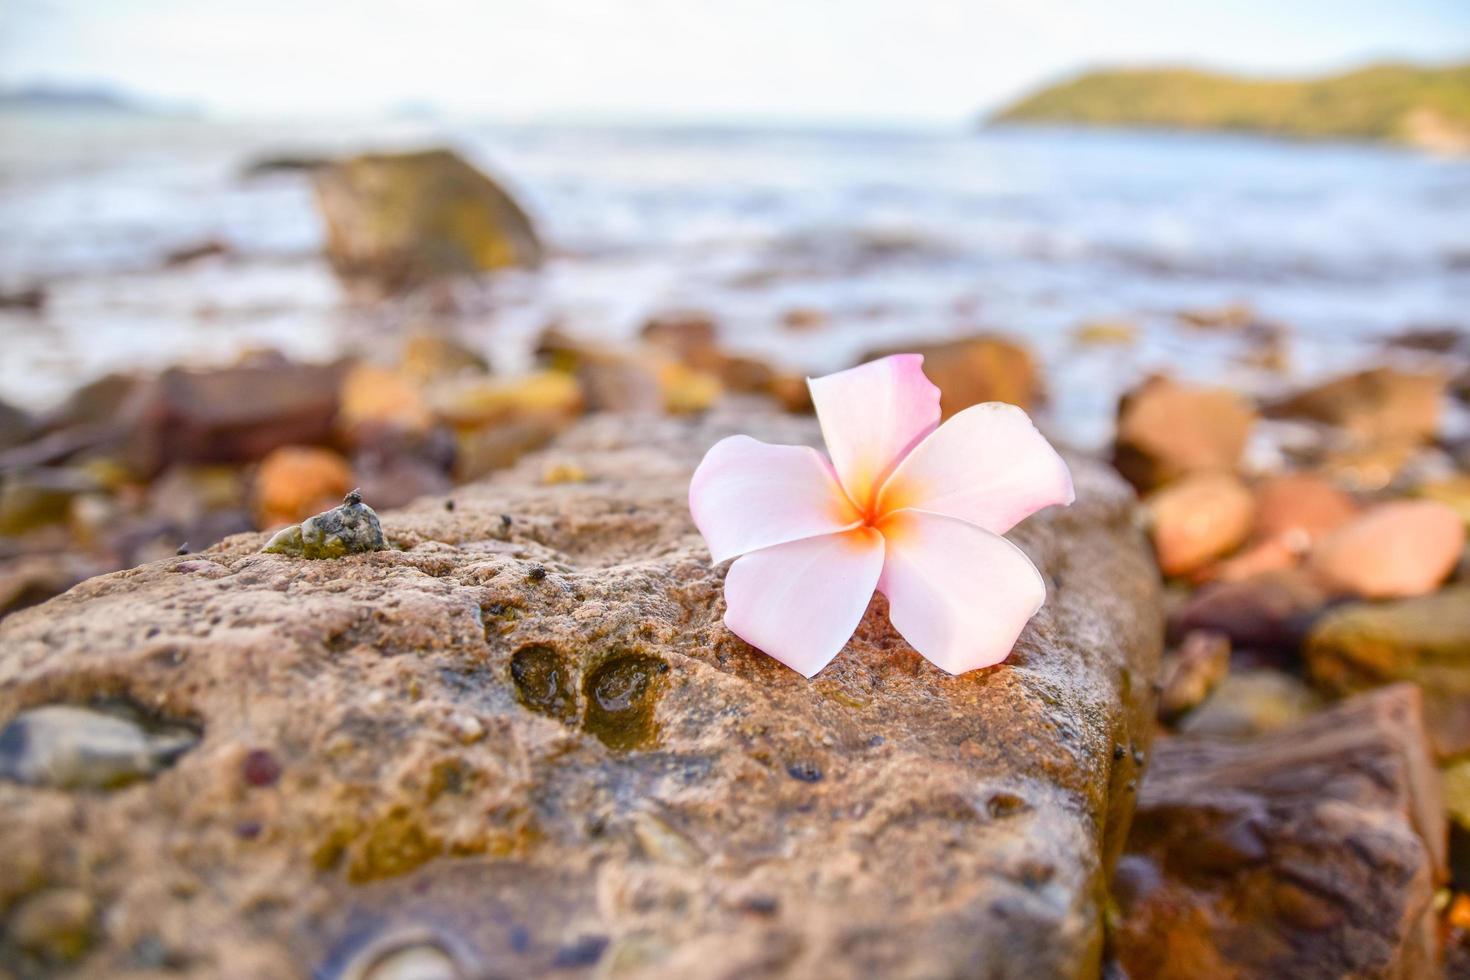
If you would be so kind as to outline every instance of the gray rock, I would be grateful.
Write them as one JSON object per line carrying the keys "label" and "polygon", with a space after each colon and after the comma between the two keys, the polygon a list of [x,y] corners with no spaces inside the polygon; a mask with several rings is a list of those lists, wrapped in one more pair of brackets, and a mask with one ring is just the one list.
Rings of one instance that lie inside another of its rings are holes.
{"label": "gray rock", "polygon": [[284,528],[273,536],[262,550],[268,553],[281,554],[312,559],[333,559],[353,554],[385,550],[387,546],[376,511],[362,502],[360,491],[354,490],[345,497],[342,505],[314,516],[302,523]]}
{"label": "gray rock", "polygon": [[198,742],[198,734],[181,727],[163,727],[151,731],[135,720],[91,708],[57,704],[21,711],[0,732],[0,777],[24,784],[63,789],[113,789],[153,775],[168,766]]}

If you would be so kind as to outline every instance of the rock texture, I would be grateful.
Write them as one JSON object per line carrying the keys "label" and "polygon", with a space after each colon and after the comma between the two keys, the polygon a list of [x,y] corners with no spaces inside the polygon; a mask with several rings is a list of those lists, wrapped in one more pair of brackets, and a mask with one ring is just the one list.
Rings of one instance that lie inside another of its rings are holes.
{"label": "rock texture", "polygon": [[1114,936],[1118,956],[1131,980],[1178,978],[1419,978],[1439,976],[1434,890],[1445,874],[1445,823],[1438,785],[1422,729],[1417,688],[1402,684],[1358,698],[1279,732],[1244,741],[1180,736],[1157,747],[1116,883],[1121,925]]}
{"label": "rock texture", "polygon": [[[721,578],[686,515],[686,479],[707,444],[734,430],[785,443],[816,439],[812,420],[749,415],[683,422],[594,419],[496,479],[382,517],[390,550],[317,562],[258,552],[263,535],[236,536],[207,552],[100,577],[0,623],[0,724],[40,705],[124,698],[161,724],[184,725],[201,738],[170,766],[118,790],[77,792],[0,781],[1,961],[24,973],[64,955],[86,977],[134,969],[237,978],[452,976],[1089,977],[1100,971],[1104,880],[1124,840],[1148,739],[1161,630],[1157,577],[1134,521],[1132,492],[1100,466],[1075,459],[1078,504],[1028,520],[1013,536],[1047,575],[1051,596],[1005,665],[953,678],[929,666],[892,631],[878,597],[845,652],[812,683],[753,650],[722,628]],[[42,901],[72,910],[55,931],[37,927],[15,917]]]}

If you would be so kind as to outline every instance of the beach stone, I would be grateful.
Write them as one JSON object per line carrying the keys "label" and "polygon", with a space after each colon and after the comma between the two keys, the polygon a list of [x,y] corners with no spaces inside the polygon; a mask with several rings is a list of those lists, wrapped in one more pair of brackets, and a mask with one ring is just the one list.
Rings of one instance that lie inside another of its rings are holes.
{"label": "beach stone", "polygon": [[360,363],[352,366],[343,379],[337,425],[352,443],[370,442],[383,433],[422,433],[431,426],[433,417],[421,388],[421,383],[404,372],[371,364]]}
{"label": "beach stone", "polygon": [[435,332],[416,332],[405,341],[399,355],[398,368],[405,376],[421,384],[462,375],[477,375],[490,373],[490,365],[480,353],[454,338]]}
{"label": "beach stone", "polygon": [[1339,607],[1322,617],[1308,636],[1304,651],[1314,682],[1335,694],[1346,694],[1397,681],[1412,681],[1424,690],[1426,721],[1437,751],[1445,757],[1470,750],[1470,587],[1460,585],[1432,595],[1384,603],[1355,603]]}
{"label": "beach stone", "polygon": [[1312,571],[1333,593],[1376,599],[1397,598],[1424,595],[1436,589],[1454,569],[1466,547],[1466,528],[1454,508],[1432,500],[1407,500],[1379,504],[1325,537],[1312,551],[1309,562]]}
{"label": "beach stone", "polygon": [[1437,779],[1423,735],[1417,689],[1402,685],[1354,699],[1291,727],[1263,736],[1238,740],[1180,736],[1160,743],[1141,790],[1135,822],[1113,886],[1120,912],[1113,936],[1116,954],[1128,977],[1188,980],[1204,977],[1404,978],[1440,975],[1435,890],[1446,876],[1445,823]]}
{"label": "beach stone", "polygon": [[471,378],[436,386],[430,394],[430,406],[438,418],[459,428],[474,428],[526,417],[546,417],[565,422],[573,418],[583,409],[583,394],[575,379],[560,371],[548,370],[513,378]]}
{"label": "beach stone", "polygon": [[1198,570],[1213,560],[1234,550],[1244,542],[1251,529],[1254,513],[1254,500],[1248,488],[1237,477],[1224,473],[1196,473],[1155,492],[1146,502],[1155,550],[1161,570],[1167,575],[1182,575]]}
{"label": "beach stone", "polygon": [[0,399],[0,451],[29,440],[35,429],[35,422],[25,411]]}
{"label": "beach stone", "polygon": [[1255,410],[1239,395],[1226,389],[1196,387],[1155,376],[1123,396],[1119,406],[1113,461],[1121,473],[1140,490],[1151,490],[1187,474],[1205,471],[1233,472],[1238,465],[1256,419]]}
{"label": "beach stone", "polygon": [[317,447],[287,446],[275,450],[262,461],[253,479],[253,494],[256,520],[259,527],[268,528],[300,521],[330,506],[332,501],[341,497],[353,487],[353,471],[347,460],[333,450]]}
{"label": "beach stone", "polygon": [[329,444],[333,437],[342,367],[294,364],[279,358],[267,358],[233,367],[211,370],[170,369],[139,386],[120,410],[128,436],[126,458],[129,468],[139,477],[149,477],[176,463],[198,464],[255,462],[280,446]]}
{"label": "beach stone", "polygon": [[997,335],[982,334],[945,342],[910,344],[903,347],[869,352],[859,359],[858,364],[896,353],[918,353],[924,356],[923,371],[941,391],[940,405],[943,417],[947,418],[972,405],[993,401],[1007,402],[1031,410],[1044,399],[1043,382],[1034,358],[1028,348],[1013,340]]}
{"label": "beach stone", "polygon": [[[0,623],[0,718],[41,700],[123,687],[162,714],[197,718],[205,738],[163,775],[104,798],[0,783],[0,853],[26,855],[27,881],[82,890],[106,910],[107,927],[82,964],[93,975],[123,974],[142,943],[203,974],[218,964],[272,963],[277,978],[336,977],[361,952],[418,931],[466,976],[955,976],[985,964],[991,977],[1096,977],[1101,969],[1105,883],[1122,844],[1153,729],[1161,624],[1159,585],[1128,487],[1104,465],[1070,456],[1079,502],[1031,517],[1010,535],[1047,577],[1049,598],[1004,664],[954,678],[924,661],[892,630],[880,595],[837,660],[811,682],[735,638],[722,624],[724,565],[714,566],[686,511],[689,474],[710,444],[738,431],[775,443],[818,443],[814,419],[732,408],[685,420],[604,416],[582,421],[549,448],[490,479],[382,518],[394,549],[314,563],[259,551],[263,535],[240,535],[202,554],[105,575]],[[242,759],[264,746],[283,763],[276,784],[256,787],[242,779]],[[579,468],[577,482],[546,482],[554,466]],[[218,574],[177,573],[184,561],[209,562]]]}
{"label": "beach stone", "polygon": [[1194,630],[1209,630],[1227,635],[1235,647],[1267,651],[1290,652],[1298,648],[1316,618],[1326,606],[1328,596],[1311,576],[1297,569],[1284,569],[1262,573],[1242,580],[1212,583],[1203,587],[1178,607],[1170,617],[1171,633],[1181,637]]}
{"label": "beach stone", "polygon": [[640,335],[645,342],[673,353],[680,361],[694,367],[712,368],[721,356],[718,327],[712,315],[699,310],[672,310],[660,313],[650,318],[641,329]]}
{"label": "beach stone", "polygon": [[112,789],[156,774],[197,742],[197,734],[176,725],[151,731],[135,718],[79,706],[55,704],[25,710],[12,717],[0,731],[0,778],[28,785],[73,789]]}
{"label": "beach stone", "polygon": [[1254,488],[1256,506],[1253,536],[1258,541],[1282,540],[1298,552],[1304,552],[1316,541],[1351,520],[1360,511],[1353,499],[1324,477],[1309,473],[1295,473],[1266,478]]}
{"label": "beach stone", "polygon": [[74,389],[61,405],[46,414],[44,420],[46,427],[51,430],[116,425],[123,407],[144,382],[139,376],[114,371]]}
{"label": "beach stone", "polygon": [[268,540],[262,550],[268,553],[311,559],[338,559],[349,555],[384,550],[387,546],[376,511],[364,504],[360,492],[354,490],[346,495],[341,505],[314,516],[299,524],[281,529]]}
{"label": "beach stone", "polygon": [[1336,378],[1295,394],[1270,406],[1267,413],[1273,417],[1310,419],[1339,427],[1362,443],[1419,443],[1432,439],[1438,431],[1441,401],[1445,392],[1446,378],[1438,374],[1405,372],[1394,368],[1380,367]]}
{"label": "beach stone", "polygon": [[1216,581],[1226,582],[1247,580],[1259,575],[1293,568],[1299,564],[1301,557],[1300,552],[1289,543],[1289,539],[1279,537],[1249,544],[1241,550],[1227,558],[1200,568],[1191,574],[1190,581],[1201,584]]}
{"label": "beach stone", "polygon": [[326,254],[336,271],[348,279],[369,279],[384,290],[393,291],[439,278],[480,273],[510,267],[539,265],[545,253],[529,217],[503,188],[451,151],[442,149],[408,153],[368,154],[337,161],[311,171],[318,205],[327,228]]}
{"label": "beach stone", "polygon": [[98,490],[97,482],[81,469],[62,467],[39,467],[4,473],[0,478],[0,535],[21,535],[45,526],[66,521],[71,513],[73,501],[79,496]]}
{"label": "beach stone", "polygon": [[1324,699],[1301,679],[1280,670],[1260,667],[1254,669],[1234,671],[1222,679],[1205,700],[1178,724],[1179,730],[1191,734],[1234,737],[1262,734],[1300,722],[1320,709]]}
{"label": "beach stone", "polygon": [[1205,630],[1195,630],[1186,635],[1177,649],[1165,655],[1162,669],[1163,687],[1159,701],[1159,718],[1167,722],[1172,721],[1199,705],[1227,677],[1230,667],[1230,641],[1226,635]]}

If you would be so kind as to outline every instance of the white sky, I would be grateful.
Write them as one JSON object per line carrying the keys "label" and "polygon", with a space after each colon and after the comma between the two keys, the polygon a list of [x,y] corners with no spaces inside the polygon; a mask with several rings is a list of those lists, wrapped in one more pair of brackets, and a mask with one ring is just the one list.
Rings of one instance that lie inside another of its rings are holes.
{"label": "white sky", "polygon": [[1439,61],[1470,57],[1470,0],[681,0],[7,0],[0,0],[0,82],[105,83],[138,93],[194,102],[222,112],[308,114],[375,111],[420,100],[452,112],[516,118],[579,118],[960,121],[1062,73],[1100,64],[1186,62],[1254,72],[1311,73],[1384,57]]}

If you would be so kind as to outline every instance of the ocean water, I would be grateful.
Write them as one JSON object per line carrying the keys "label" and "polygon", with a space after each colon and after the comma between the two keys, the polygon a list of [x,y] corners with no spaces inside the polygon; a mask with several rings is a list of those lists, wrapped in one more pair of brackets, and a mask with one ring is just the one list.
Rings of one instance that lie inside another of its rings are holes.
{"label": "ocean water", "polygon": [[[397,334],[432,323],[452,327],[506,371],[526,367],[530,342],[549,323],[590,338],[629,338],[653,312],[694,308],[715,315],[727,345],[811,373],[843,367],[870,348],[989,330],[1026,341],[1046,365],[1053,423],[1071,440],[1090,445],[1105,439],[1119,388],[1155,369],[1261,392],[1382,358],[1382,338],[1414,326],[1470,330],[1470,163],[1369,146],[1292,144],[1238,137],[1023,129],[985,131],[832,131],[566,126],[498,126],[444,122],[269,124],[133,117],[0,116],[0,292],[40,283],[49,297],[41,312],[0,309],[0,397],[40,408],[104,370],[226,362],[248,347],[274,346],[301,358],[390,350]],[[351,302],[319,256],[322,233],[304,173],[241,177],[245,163],[263,156],[450,144],[507,185],[535,217],[554,256],[540,272],[504,274],[459,291],[459,312],[446,314],[421,300],[364,307]],[[1261,367],[1241,333],[1187,328],[1178,312],[1239,303],[1286,330],[1286,373]],[[1132,345],[1093,347],[1076,342],[1078,324],[1103,319],[1133,322],[1139,337]],[[208,240],[227,244],[229,254],[168,268],[165,256]],[[825,325],[797,333],[782,324],[791,309],[821,311]]]}

